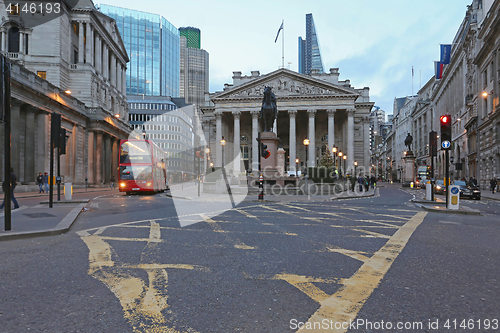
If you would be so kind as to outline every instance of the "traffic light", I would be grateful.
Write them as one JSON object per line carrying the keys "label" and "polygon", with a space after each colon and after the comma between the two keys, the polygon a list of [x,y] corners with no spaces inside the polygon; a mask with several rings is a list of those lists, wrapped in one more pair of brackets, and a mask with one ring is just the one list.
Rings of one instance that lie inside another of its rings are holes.
{"label": "traffic light", "polygon": [[429,134],[429,144],[430,150],[429,154],[432,158],[433,157],[437,156],[437,132],[433,131],[432,130]]}
{"label": "traffic light", "polygon": [[440,117],[441,137],[441,142],[448,141],[451,143],[452,138],[451,125],[451,119],[450,115],[443,115]]}
{"label": "traffic light", "polygon": [[269,158],[271,154],[267,149],[267,145],[266,145],[262,143],[261,144],[261,156],[265,159]]}
{"label": "traffic light", "polygon": [[66,129],[62,128],[60,130],[59,148],[59,154],[62,155],[66,154]]}
{"label": "traffic light", "polygon": [[53,147],[59,147],[61,128],[61,115],[58,114],[54,112],[51,115],[51,137],[53,145]]}

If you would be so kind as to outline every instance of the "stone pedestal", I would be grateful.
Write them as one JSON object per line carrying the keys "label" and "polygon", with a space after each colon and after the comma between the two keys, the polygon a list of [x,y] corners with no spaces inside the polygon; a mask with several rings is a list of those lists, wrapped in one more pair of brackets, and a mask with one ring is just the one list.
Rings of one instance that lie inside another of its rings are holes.
{"label": "stone pedestal", "polygon": [[404,181],[407,182],[411,182],[415,181],[415,158],[412,152],[410,150],[404,158],[405,164],[405,168]]}
{"label": "stone pedestal", "polygon": [[265,159],[261,156],[261,169],[268,177],[277,173],[277,150],[279,140],[274,132],[261,132],[260,137],[261,135],[261,143],[267,145],[267,149],[271,154],[269,158]]}

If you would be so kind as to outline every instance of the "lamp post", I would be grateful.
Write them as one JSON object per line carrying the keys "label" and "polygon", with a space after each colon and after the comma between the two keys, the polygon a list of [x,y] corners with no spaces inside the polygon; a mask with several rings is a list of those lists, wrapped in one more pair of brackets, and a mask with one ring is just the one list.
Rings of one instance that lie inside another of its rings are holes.
{"label": "lamp post", "polygon": [[344,173],[344,178],[346,175],[346,171],[345,167],[347,156],[345,155],[343,155],[343,161],[344,161],[343,165]]}
{"label": "lamp post", "polygon": [[308,164],[307,166],[308,156],[308,147],[310,143],[310,140],[306,137],[303,141],[303,143],[305,147],[306,153],[305,170],[305,175],[307,175],[307,170]]}
{"label": "lamp post", "polygon": [[354,161],[354,176],[356,176],[356,169],[358,164],[357,161]]}
{"label": "lamp post", "polygon": [[222,147],[222,171],[223,177],[225,181],[227,191],[230,197],[231,203],[233,208],[235,208],[235,206],[231,190],[230,185],[227,179],[226,171],[225,170],[224,153],[224,149],[227,142],[226,141],[224,138],[224,136],[222,136],[222,138],[220,141],[220,143]]}
{"label": "lamp post", "polygon": [[332,150],[334,161],[335,168],[337,168],[336,162],[337,148],[338,147],[333,147]]}

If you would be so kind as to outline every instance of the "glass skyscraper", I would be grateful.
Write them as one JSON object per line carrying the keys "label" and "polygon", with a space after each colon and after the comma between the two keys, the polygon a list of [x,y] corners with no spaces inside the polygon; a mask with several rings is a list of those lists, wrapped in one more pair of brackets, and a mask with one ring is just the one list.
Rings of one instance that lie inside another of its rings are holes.
{"label": "glass skyscraper", "polygon": [[180,35],[178,29],[163,17],[159,15],[102,4],[98,8],[101,12],[116,20],[117,25],[130,59],[127,70],[127,95],[168,96],[179,97],[180,59]]}
{"label": "glass skyscraper", "polygon": [[299,37],[298,54],[299,62],[299,73],[306,74],[310,74],[313,69],[317,70],[321,73],[324,73],[323,63],[322,61],[319,44],[312,14],[306,14],[306,38],[305,40]]}
{"label": "glass skyscraper", "polygon": [[183,27],[179,28],[180,35],[186,37],[187,41],[187,43],[186,47],[189,48],[193,48],[200,49],[201,47],[201,33],[200,29],[193,27]]}

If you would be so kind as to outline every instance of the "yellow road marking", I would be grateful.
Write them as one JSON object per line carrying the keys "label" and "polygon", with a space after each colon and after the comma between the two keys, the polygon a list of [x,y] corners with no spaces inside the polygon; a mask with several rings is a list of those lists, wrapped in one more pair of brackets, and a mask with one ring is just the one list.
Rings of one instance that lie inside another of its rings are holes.
{"label": "yellow road marking", "polygon": [[236,238],[230,237],[227,232],[221,229],[219,225],[215,221],[204,214],[199,214],[214,230],[214,232],[220,232],[225,234],[227,240],[232,243],[234,244],[234,248],[248,250],[252,250],[257,248],[244,244],[243,242]]}
{"label": "yellow road marking", "polygon": [[[330,320],[341,323],[355,320],[357,314],[361,308],[385,275],[394,261],[403,249],[414,231],[421,224],[427,213],[425,212],[419,212],[414,216],[393,235],[381,249],[376,252],[373,256],[365,260],[363,264],[353,276],[344,280],[344,285],[341,289],[331,296],[320,302],[320,308],[311,316],[306,324],[299,332],[321,332],[321,324],[324,319]],[[340,329],[331,332],[345,332],[348,330]]]}
{"label": "yellow road marking", "polygon": [[350,229],[352,230],[367,234],[369,236],[363,236],[366,237],[385,238],[389,239],[391,236],[379,233],[366,230],[362,229],[354,228]]}
{"label": "yellow road marking", "polygon": [[236,209],[234,210],[246,216],[247,217],[255,219],[258,219],[258,217],[247,212],[241,209]]}
{"label": "yellow road marking", "polygon": [[365,254],[367,254],[366,252],[349,250],[348,249],[336,248],[327,248],[328,251],[333,252],[340,253],[357,260],[364,262],[369,259]]}

